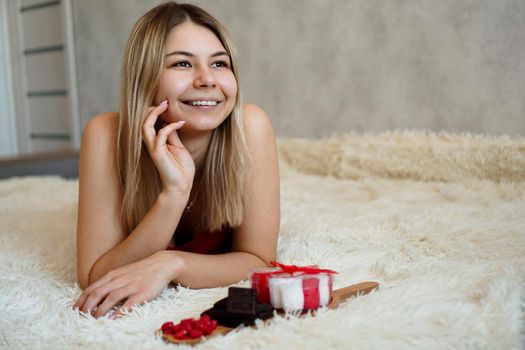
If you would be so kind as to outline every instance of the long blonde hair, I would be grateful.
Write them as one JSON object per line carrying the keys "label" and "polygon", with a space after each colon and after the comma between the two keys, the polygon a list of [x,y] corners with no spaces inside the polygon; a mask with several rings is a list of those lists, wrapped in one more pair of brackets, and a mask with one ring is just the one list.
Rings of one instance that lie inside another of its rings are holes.
{"label": "long blonde hair", "polygon": [[207,28],[215,34],[230,56],[232,69],[238,86],[235,105],[231,113],[221,125],[213,131],[205,160],[198,192],[204,202],[201,223],[201,229],[212,231],[226,227],[234,227],[240,225],[243,217],[244,197],[249,157],[244,131],[242,115],[242,104],[237,66],[237,55],[226,31],[219,22],[204,10],[194,5],[169,2],[152,9],[137,21],[129,37],[123,58],[120,103],[120,111],[117,144],[117,170],[119,175],[122,197],[121,222],[129,235],[152,206],[160,193],[162,188],[159,174],[142,139],[142,126],[147,109],[152,105],[159,86],[160,77],[164,61],[164,52],[167,36],[171,29],[187,20]]}

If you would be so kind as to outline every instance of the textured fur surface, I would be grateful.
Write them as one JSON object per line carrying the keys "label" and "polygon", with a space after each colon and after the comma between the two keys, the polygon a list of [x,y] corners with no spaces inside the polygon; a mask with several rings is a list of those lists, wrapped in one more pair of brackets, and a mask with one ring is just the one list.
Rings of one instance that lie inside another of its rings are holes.
{"label": "textured fur surface", "polygon": [[[523,349],[525,343],[525,139],[413,132],[396,132],[377,135],[349,135],[321,140],[280,140],[282,220],[277,259],[283,263],[314,264],[339,271],[334,285],[338,288],[366,280],[379,281],[380,289],[374,293],[349,300],[336,310],[322,310],[314,317],[276,317],[266,324],[258,323],[258,329],[246,328],[210,339],[200,345],[204,349],[305,349]],[[76,282],[75,242],[77,182],[54,177],[26,177],[0,181],[0,348],[27,349],[37,348],[58,349],[172,348],[153,334],[163,322],[196,316],[226,294],[228,287],[200,290],[169,286],[157,299],[134,309],[127,317],[115,321],[80,315],[70,308],[81,292]],[[247,280],[237,285],[248,286]]]}

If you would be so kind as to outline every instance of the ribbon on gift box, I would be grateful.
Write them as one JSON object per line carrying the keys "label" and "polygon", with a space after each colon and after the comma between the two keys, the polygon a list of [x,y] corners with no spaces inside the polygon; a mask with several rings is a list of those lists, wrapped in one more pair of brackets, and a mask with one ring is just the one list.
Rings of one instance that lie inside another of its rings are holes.
{"label": "ribbon on gift box", "polygon": [[269,262],[272,266],[281,268],[282,271],[275,271],[270,274],[275,274],[284,272],[288,273],[292,275],[297,272],[308,274],[318,274],[322,273],[337,274],[337,272],[332,270],[326,269],[320,269],[316,266],[307,266],[287,265],[274,261]]}

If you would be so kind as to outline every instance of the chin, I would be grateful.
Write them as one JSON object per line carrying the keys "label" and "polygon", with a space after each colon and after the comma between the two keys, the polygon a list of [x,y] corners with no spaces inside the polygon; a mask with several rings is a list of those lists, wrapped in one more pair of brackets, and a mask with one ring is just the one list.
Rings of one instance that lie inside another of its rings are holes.
{"label": "chin", "polygon": [[188,118],[186,123],[180,131],[199,131],[203,132],[208,131],[212,131],[217,128],[223,123],[226,118],[222,118],[218,120],[214,118],[204,117],[199,117],[195,118]]}
{"label": "chin", "polygon": [[212,131],[216,129],[222,124],[224,120],[223,121],[216,123],[208,123],[210,122],[203,123],[198,125],[195,129],[203,131]]}

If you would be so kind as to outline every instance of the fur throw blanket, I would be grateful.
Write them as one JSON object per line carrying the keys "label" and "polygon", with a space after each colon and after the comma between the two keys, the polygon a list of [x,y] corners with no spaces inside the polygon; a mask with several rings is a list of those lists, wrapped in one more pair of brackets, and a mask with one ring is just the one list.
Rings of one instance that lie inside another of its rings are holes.
{"label": "fur throw blanket", "polygon": [[[213,337],[197,346],[206,349],[500,349],[521,349],[525,347],[525,140],[515,138],[417,132],[393,132],[376,135],[348,135],[318,140],[280,140],[282,219],[278,250],[278,261],[300,265],[316,264],[337,271],[334,288],[339,288],[366,280],[380,282],[380,289],[370,294],[350,299],[335,310],[321,309],[315,317],[277,316],[267,323],[258,322],[258,328],[241,328],[224,336]],[[165,343],[154,334],[163,322],[197,316],[227,294],[227,287],[199,290],[170,286],[157,299],[136,308],[120,320],[96,319],[79,315],[71,307],[81,292],[76,281],[75,243],[77,182],[56,177],[27,177],[0,180],[0,348],[4,349],[143,349],[172,348],[177,345]],[[248,286],[248,281],[241,281],[238,286]]]}

